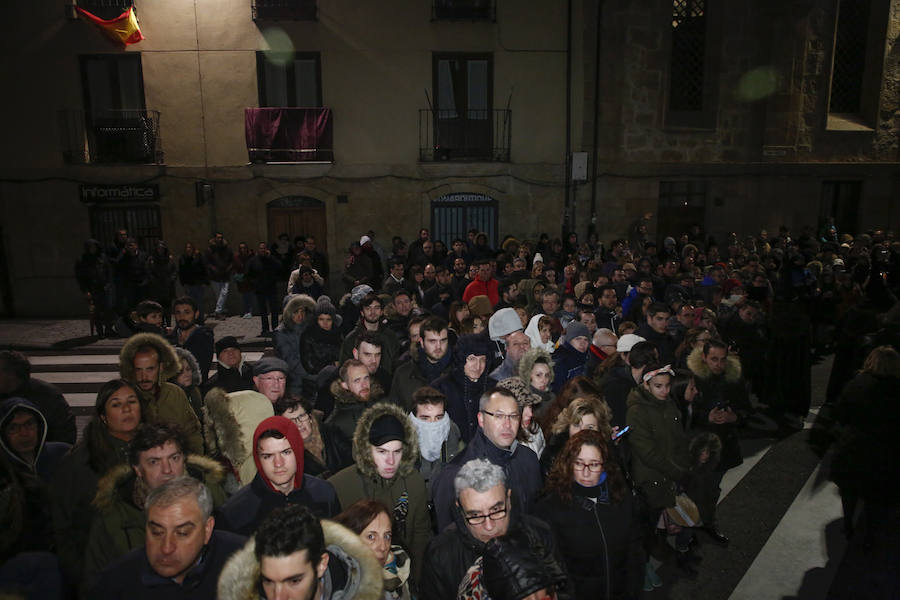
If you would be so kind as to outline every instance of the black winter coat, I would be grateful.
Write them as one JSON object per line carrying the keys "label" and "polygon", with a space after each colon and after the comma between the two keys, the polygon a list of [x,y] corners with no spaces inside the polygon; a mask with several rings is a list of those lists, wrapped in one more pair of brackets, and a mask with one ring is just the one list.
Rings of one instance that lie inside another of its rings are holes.
{"label": "black winter coat", "polygon": [[496,447],[479,429],[466,448],[444,467],[432,484],[432,497],[439,532],[453,522],[452,511],[456,501],[454,482],[457,473],[466,462],[475,459],[484,459],[503,468],[506,475],[508,489],[512,490],[514,499],[525,514],[533,512],[535,498],[543,483],[540,466],[536,455],[531,449],[516,443],[513,453]]}
{"label": "black winter coat", "polygon": [[[420,600],[456,600],[458,587],[469,567],[483,554],[485,545],[471,535],[459,510],[454,503],[453,512],[453,523],[430,541],[426,549],[421,575],[421,580],[426,583],[420,586]],[[546,546],[556,552],[556,544],[553,533],[546,523],[534,517],[517,513],[514,507],[511,513],[508,533],[520,529],[526,529],[531,535],[544,540]]]}
{"label": "black winter coat", "polygon": [[621,502],[593,502],[589,497],[574,494],[568,502],[554,494],[544,498],[537,504],[536,515],[545,521],[554,533],[565,562],[570,579],[574,586],[573,597],[582,600],[599,600],[635,598],[640,594],[644,571],[644,558],[641,542],[637,503],[629,491]]}
{"label": "black winter coat", "polygon": [[445,395],[447,399],[445,407],[451,419],[459,428],[462,440],[468,443],[475,435],[478,430],[477,417],[479,406],[480,397],[487,387],[487,367],[478,382],[474,382],[464,375],[461,367],[453,366],[447,372],[432,383],[433,387]]}
{"label": "black winter coat", "polygon": [[327,482],[309,475],[304,474],[302,487],[294,490],[287,495],[271,490],[258,472],[250,484],[242,488],[223,505],[218,509],[216,517],[216,528],[247,536],[251,535],[265,517],[274,509],[289,504],[300,504],[306,506],[319,518],[331,518],[341,512],[341,507],[333,486]]}
{"label": "black winter coat", "polygon": [[324,423],[318,423],[319,431],[323,441],[325,462],[324,464],[307,450],[304,451],[304,473],[313,476],[325,479],[353,463],[351,441],[337,428]]}
{"label": "black winter coat", "polygon": [[626,365],[612,367],[601,382],[601,389],[604,398],[612,413],[611,425],[623,427],[626,422],[628,393],[637,385],[632,375],[630,366]]}
{"label": "black winter coat", "polygon": [[338,362],[342,340],[341,334],[335,324],[330,331],[323,330],[313,319],[301,335],[300,344],[300,353],[302,365],[307,373],[311,375],[316,375],[323,369]]}
{"label": "black winter coat", "polygon": [[183,598],[216,598],[218,578],[227,560],[236,552],[242,548],[246,540],[244,537],[221,531],[214,531],[207,546],[205,557],[199,564],[189,570],[182,584],[155,574],[150,566],[143,546],[127,554],[104,571],[94,587],[85,596],[90,599],[119,600],[154,600],[162,598],[169,600],[177,600]]}

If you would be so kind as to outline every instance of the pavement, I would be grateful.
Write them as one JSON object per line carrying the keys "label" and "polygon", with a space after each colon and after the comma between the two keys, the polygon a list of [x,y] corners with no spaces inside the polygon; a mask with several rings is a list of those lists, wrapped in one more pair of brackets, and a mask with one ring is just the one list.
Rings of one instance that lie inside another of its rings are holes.
{"label": "pavement", "polygon": [[[116,338],[100,339],[90,333],[89,319],[81,319],[19,318],[21,319],[0,319],[0,348],[24,351],[55,351],[108,352],[123,345],[126,338]],[[204,325],[213,329],[216,339],[230,335],[236,337],[241,344],[251,349],[264,350],[271,346],[271,339],[259,336],[261,325],[259,316],[245,319],[240,316],[232,316],[222,319],[207,318]]]}

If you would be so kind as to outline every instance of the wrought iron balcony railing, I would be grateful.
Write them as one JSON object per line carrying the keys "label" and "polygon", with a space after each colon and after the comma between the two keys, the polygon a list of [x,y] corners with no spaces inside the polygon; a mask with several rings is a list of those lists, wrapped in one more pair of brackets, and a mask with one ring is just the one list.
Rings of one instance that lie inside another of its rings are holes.
{"label": "wrought iron balcony railing", "polygon": [[127,163],[160,164],[164,161],[160,142],[159,127],[160,111],[141,109],[126,109],[118,110],[110,109],[89,115],[83,110],[63,110],[59,113],[63,155],[66,162],[76,164],[103,163]]}
{"label": "wrought iron balcony railing", "polygon": [[251,10],[253,20],[264,20],[268,19],[279,20],[317,20],[317,4],[316,0],[252,0]]}
{"label": "wrought iron balcony railing", "polygon": [[481,109],[464,111],[421,109],[419,113],[419,147],[420,161],[426,162],[437,161],[491,161],[508,162],[510,157],[511,109]]}
{"label": "wrought iron balcony railing", "polygon": [[494,0],[433,0],[432,7],[432,18],[435,20],[477,20],[496,21],[496,6]]}

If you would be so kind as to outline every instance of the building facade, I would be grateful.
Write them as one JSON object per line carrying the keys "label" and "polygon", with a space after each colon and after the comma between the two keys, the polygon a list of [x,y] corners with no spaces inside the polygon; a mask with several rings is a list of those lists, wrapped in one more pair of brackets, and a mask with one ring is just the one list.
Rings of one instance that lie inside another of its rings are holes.
{"label": "building facade", "polygon": [[371,229],[387,247],[393,234],[409,240],[424,226],[446,242],[472,228],[486,231],[495,244],[507,233],[524,239],[571,230],[606,240],[624,236],[631,221],[653,211],[652,233],[669,233],[697,223],[714,236],[787,226],[797,230],[833,216],[842,230],[898,226],[898,58],[892,44],[900,30],[900,0],[805,0],[749,3],[732,0],[557,0],[402,0],[386,3],[335,0],[82,0],[81,7],[107,19],[133,5],[144,40],[123,48],[76,12],[72,0],[35,0],[10,6],[3,28],[4,131],[0,183],[2,312],[20,315],[83,315],[73,264],[89,236],[109,245],[115,231],[124,226],[148,248],[163,238],[177,257],[187,241],[204,249],[212,231],[223,231],[230,243],[272,241],[281,233],[316,236],[337,280],[349,244]]}

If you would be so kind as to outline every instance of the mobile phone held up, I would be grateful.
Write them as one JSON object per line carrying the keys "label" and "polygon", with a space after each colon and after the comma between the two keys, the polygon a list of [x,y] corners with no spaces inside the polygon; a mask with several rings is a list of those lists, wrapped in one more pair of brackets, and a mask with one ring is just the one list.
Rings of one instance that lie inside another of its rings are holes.
{"label": "mobile phone held up", "polygon": [[617,440],[630,431],[630,426],[626,426],[618,431],[616,433],[613,437],[613,440]]}

